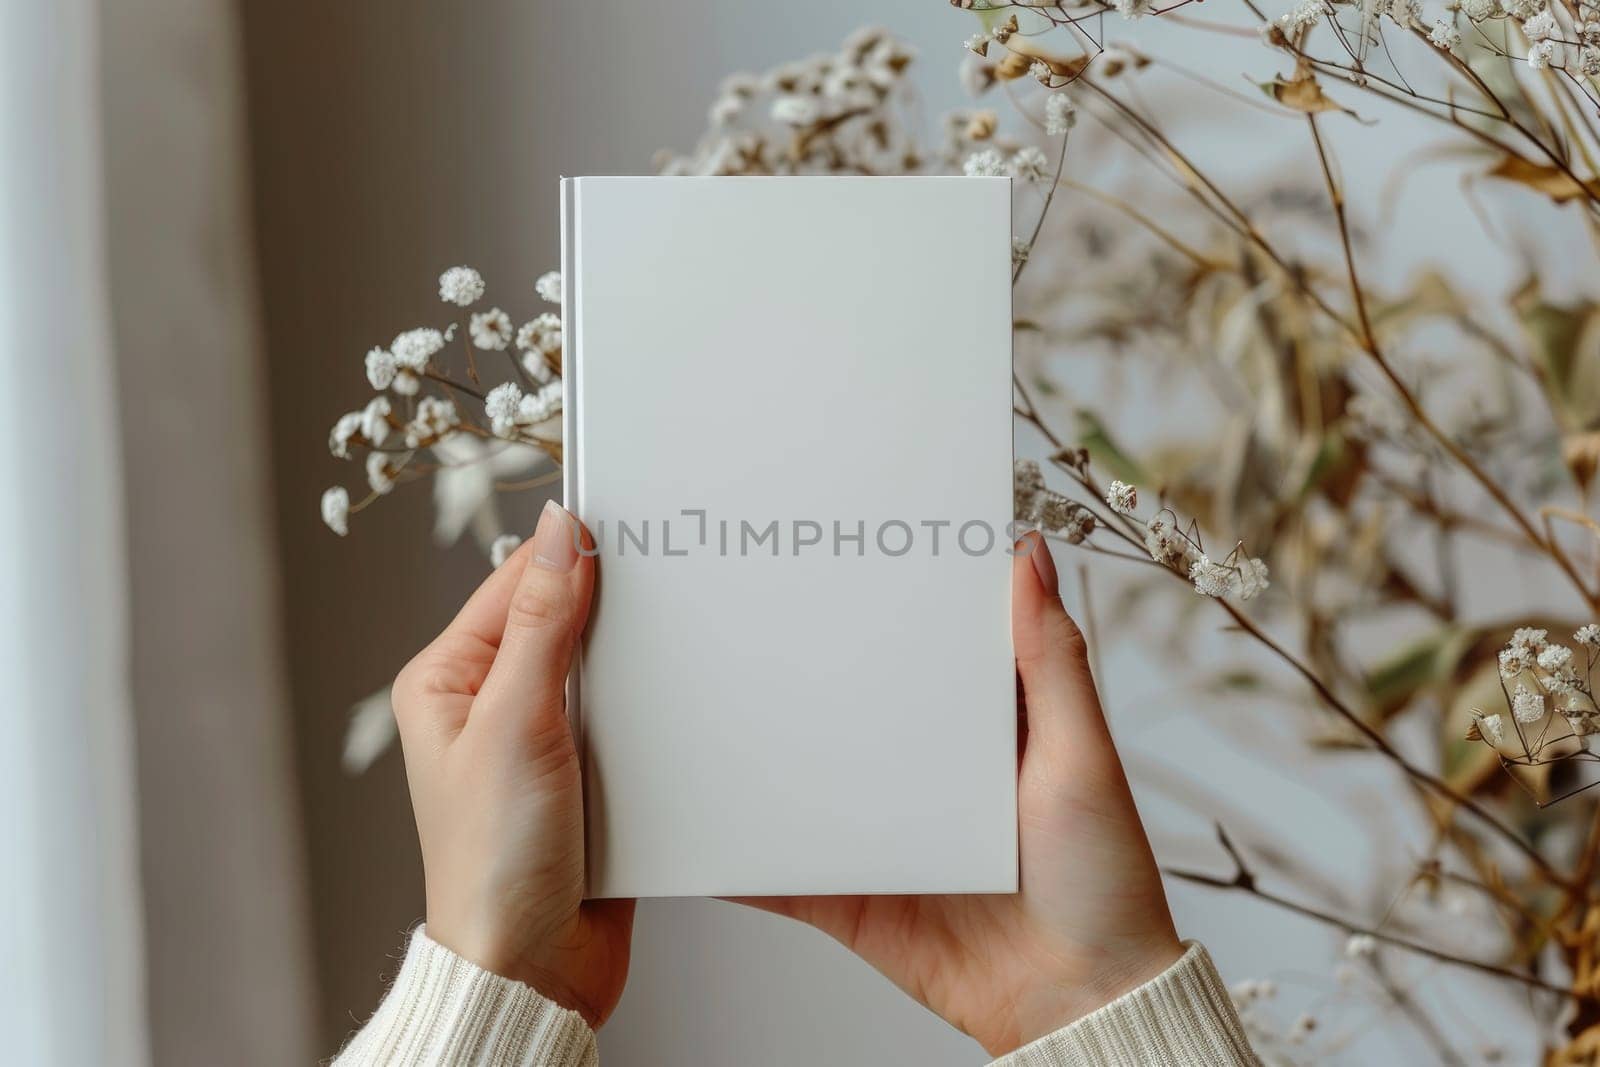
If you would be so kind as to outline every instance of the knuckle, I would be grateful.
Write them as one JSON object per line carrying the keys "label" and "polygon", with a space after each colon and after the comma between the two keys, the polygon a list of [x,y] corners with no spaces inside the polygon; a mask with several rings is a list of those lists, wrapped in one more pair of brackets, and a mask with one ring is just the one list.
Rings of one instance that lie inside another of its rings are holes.
{"label": "knuckle", "polygon": [[525,582],[515,590],[508,608],[507,626],[528,630],[563,634],[570,628],[571,610],[570,599],[561,591],[551,588],[547,583]]}

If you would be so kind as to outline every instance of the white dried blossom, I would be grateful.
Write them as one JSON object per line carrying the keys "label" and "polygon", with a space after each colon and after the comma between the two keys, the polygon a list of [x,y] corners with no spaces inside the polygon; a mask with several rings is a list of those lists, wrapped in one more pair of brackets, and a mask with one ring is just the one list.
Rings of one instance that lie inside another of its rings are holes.
{"label": "white dried blossom", "polygon": [[1594,649],[1600,647],[1600,624],[1590,623],[1582,626],[1573,635],[1574,642],[1583,647]]}
{"label": "white dried blossom", "polygon": [[963,164],[963,170],[966,176],[975,177],[1004,176],[1007,172],[1006,161],[997,149],[991,147],[974,152],[966,158]]}
{"label": "white dried blossom", "polygon": [[1062,534],[1071,543],[1081,543],[1093,529],[1092,515],[1079,503],[1049,489],[1041,489],[1036,499],[1035,513],[1038,525],[1046,531]]}
{"label": "white dried blossom", "polygon": [[1026,145],[1016,151],[1009,160],[1007,166],[1008,173],[1015,179],[1028,182],[1045,180],[1049,173],[1049,163],[1042,150],[1032,145]]}
{"label": "white dried blossom", "polygon": [[1112,510],[1120,514],[1129,515],[1133,514],[1137,506],[1137,491],[1135,487],[1119,480],[1112,480],[1105,492],[1105,501]]}
{"label": "white dried blossom", "polygon": [[1038,496],[1046,488],[1042,471],[1038,463],[1032,460],[1020,459],[1014,462],[1014,518],[1025,521],[1031,521],[1037,509]]}
{"label": "white dried blossom", "polygon": [[553,370],[541,352],[535,351],[527,351],[522,354],[521,364],[526,374],[535,382],[541,384],[548,383],[555,375]]}
{"label": "white dried blossom", "polygon": [[1076,105],[1067,92],[1058,91],[1050,95],[1046,100],[1044,109],[1046,134],[1053,136],[1061,135],[1068,132],[1076,123]]}
{"label": "white dried blossom", "polygon": [[400,368],[396,373],[391,388],[396,394],[404,396],[415,396],[420,389],[421,379],[417,373],[407,368]]}
{"label": "white dried blossom", "polygon": [[1377,941],[1372,935],[1364,933],[1351,934],[1344,945],[1344,952],[1346,956],[1353,959],[1370,957],[1375,954],[1377,947]]}
{"label": "white dried blossom", "polygon": [[521,388],[514,382],[505,382],[490,390],[484,400],[485,414],[491,421],[491,428],[496,435],[504,437],[513,435],[519,406],[523,397]]}
{"label": "white dried blossom", "polygon": [[1582,75],[1590,77],[1600,75],[1600,49],[1590,44],[1581,50],[1579,58],[1579,64]]}
{"label": "white dried blossom", "polygon": [[1462,38],[1460,33],[1451,22],[1444,19],[1437,19],[1434,24],[1429,35],[1429,40],[1434,46],[1444,50],[1451,51],[1460,46]]}
{"label": "white dried blossom", "polygon": [[563,277],[560,271],[548,271],[539,277],[535,283],[535,292],[544,301],[559,305],[563,299]]}
{"label": "white dried blossom", "polygon": [[492,565],[497,568],[503,565],[506,561],[522,543],[522,539],[514,534],[503,534],[495,539],[490,547],[489,553]]}
{"label": "white dried blossom", "polygon": [[350,458],[349,443],[361,430],[363,416],[362,412],[351,412],[343,415],[337,420],[330,432],[329,441],[329,451],[335,458],[346,459]]}
{"label": "white dried blossom", "polygon": [[743,111],[744,107],[744,101],[738,97],[730,96],[722,96],[715,100],[708,111],[708,123],[714,127],[722,127],[729,126],[737,120]]}
{"label": "white dried blossom", "polygon": [[1035,60],[1029,67],[1029,74],[1043,84],[1049,85],[1053,76],[1053,72],[1050,65],[1041,60]]}
{"label": "white dried blossom", "polygon": [[392,353],[380,347],[373,347],[365,356],[365,370],[370,385],[376,390],[387,390],[395,379],[398,365]]}
{"label": "white dried blossom", "polygon": [[1144,537],[1145,547],[1155,561],[1169,567],[1187,567],[1195,550],[1190,542],[1165,518],[1158,516],[1151,519],[1147,525]]}
{"label": "white dried blossom", "polygon": [[1253,557],[1241,557],[1234,578],[1233,588],[1241,600],[1248,600],[1266,590],[1269,585],[1268,566],[1263,560]]}
{"label": "white dried blossom", "polygon": [[1528,66],[1534,70],[1544,70],[1549,68],[1555,53],[1555,43],[1548,40],[1541,40],[1531,46],[1528,52],[1527,59]]}
{"label": "white dried blossom", "polygon": [[394,454],[374,451],[367,457],[366,470],[369,487],[378,495],[385,495],[392,491],[396,483],[396,478],[410,457],[410,453]]}
{"label": "white dried blossom", "polygon": [[1574,735],[1580,737],[1588,736],[1596,732],[1597,724],[1595,716],[1586,712],[1576,709],[1567,709],[1563,717]]}
{"label": "white dried blossom", "polygon": [[1198,594],[1213,597],[1224,597],[1230,591],[1232,571],[1223,564],[1214,563],[1203,552],[1190,565],[1188,576]]}
{"label": "white dried blossom", "polygon": [[1503,717],[1497,713],[1476,716],[1476,722],[1481,736],[1489,743],[1494,746],[1499,746],[1505,742],[1505,730]]}
{"label": "white dried blossom", "polygon": [[1507,647],[1521,649],[1534,656],[1548,645],[1548,630],[1541,628],[1531,628],[1525,627],[1515,629]]}
{"label": "white dried blossom", "polygon": [[321,520],[338,536],[346,536],[348,532],[348,520],[350,505],[348,490],[341,486],[335,486],[324,491],[320,503]]}
{"label": "white dried blossom", "polygon": [[1302,0],[1297,5],[1278,19],[1277,24],[1286,33],[1291,33],[1313,26],[1319,22],[1324,13],[1322,0]]}
{"label": "white dried blossom", "polygon": [[1479,22],[1492,18],[1498,12],[1498,5],[1497,0],[1461,0],[1461,11],[1470,21]]}
{"label": "white dried blossom", "polygon": [[1152,0],[1116,0],[1116,9],[1121,16],[1126,19],[1137,19],[1152,13],[1155,9]]}
{"label": "white dried blossom", "polygon": [[428,396],[419,401],[413,419],[405,428],[406,447],[413,449],[431,444],[449,434],[460,425],[460,417],[455,405],[451,400],[435,396]]}
{"label": "white dried blossom", "polygon": [[1499,672],[1501,677],[1509,681],[1518,678],[1523,672],[1532,668],[1534,659],[1531,653],[1527,649],[1512,645],[1502,649],[1498,656]]}
{"label": "white dried blossom", "polygon": [[1519,682],[1511,696],[1512,713],[1517,722],[1526,724],[1539,721],[1545,714],[1545,703],[1543,694],[1529,689]]}
{"label": "white dried blossom", "polygon": [[813,97],[794,94],[787,94],[774,99],[770,109],[770,117],[772,121],[795,126],[804,126],[815,122],[820,116],[819,105]]}
{"label": "white dried blossom", "polygon": [[546,311],[523,325],[517,333],[516,344],[520,349],[550,353],[561,350],[563,343],[563,325],[560,316]]}
{"label": "white dried blossom", "polygon": [[1559,31],[1555,18],[1547,8],[1541,11],[1524,21],[1522,29],[1527,38],[1531,41],[1542,41],[1556,36]]}
{"label": "white dried blossom", "polygon": [[560,414],[563,406],[563,384],[557,379],[545,385],[536,392],[523,396],[519,402],[516,421],[520,425],[531,426]]}
{"label": "white dried blossom", "polygon": [[381,446],[388,437],[391,427],[388,418],[392,410],[389,399],[385,396],[376,396],[368,403],[361,413],[361,433],[372,446]]}
{"label": "white dried blossom", "polygon": [[963,48],[980,56],[986,56],[990,38],[986,34],[978,33],[970,36],[963,41]]}
{"label": "white dried blossom", "polygon": [[442,301],[464,307],[482,298],[485,291],[485,283],[480,273],[471,267],[457,266],[446,270],[439,279],[439,294]]}
{"label": "white dried blossom", "polygon": [[491,351],[500,351],[505,349],[510,343],[514,334],[514,326],[509,316],[499,308],[491,308],[490,310],[472,315],[470,320],[469,329],[473,344],[479,349]]}
{"label": "white dried blossom", "polygon": [[1538,666],[1545,671],[1555,674],[1560,673],[1570,665],[1573,655],[1571,649],[1564,646],[1551,644],[1541,651],[1537,658]]}
{"label": "white dried blossom", "polygon": [[442,349],[445,342],[444,336],[439,330],[425,327],[409,330],[397,336],[391,346],[391,352],[400,367],[420,372],[425,369],[430,358]]}

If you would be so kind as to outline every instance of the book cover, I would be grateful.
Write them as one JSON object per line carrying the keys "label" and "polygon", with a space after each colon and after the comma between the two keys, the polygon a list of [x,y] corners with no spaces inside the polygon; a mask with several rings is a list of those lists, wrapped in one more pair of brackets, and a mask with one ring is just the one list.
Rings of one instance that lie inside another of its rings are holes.
{"label": "book cover", "polygon": [[1009,621],[1012,473],[1010,191],[1007,179],[951,177],[595,178],[562,181],[565,353],[565,499],[596,536],[600,580],[569,703],[584,767],[589,893],[592,897],[849,893],[1013,892],[1017,886],[1015,680]]}

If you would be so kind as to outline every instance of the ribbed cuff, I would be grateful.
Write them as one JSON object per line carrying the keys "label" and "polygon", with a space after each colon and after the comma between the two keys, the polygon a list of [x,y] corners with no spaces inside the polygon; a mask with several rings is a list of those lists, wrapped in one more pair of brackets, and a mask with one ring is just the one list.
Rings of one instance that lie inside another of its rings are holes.
{"label": "ribbed cuff", "polygon": [[335,1067],[471,1067],[490,1064],[511,1067],[596,1067],[598,1059],[594,1034],[579,1014],[560,1007],[526,985],[488,972],[429,939],[421,926],[412,935],[399,975],[378,1010],[333,1061]]}
{"label": "ribbed cuff", "polygon": [[1205,949],[1190,941],[1185,954],[1162,974],[1090,1014],[996,1061],[990,1067],[1259,1067],[1259,1061],[1251,1049],[1226,988]]}

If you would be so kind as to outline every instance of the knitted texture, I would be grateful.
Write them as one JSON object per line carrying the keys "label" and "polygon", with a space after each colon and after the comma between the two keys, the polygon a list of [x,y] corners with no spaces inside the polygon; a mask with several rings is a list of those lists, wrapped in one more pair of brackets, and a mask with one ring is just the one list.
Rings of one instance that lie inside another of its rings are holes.
{"label": "knitted texture", "polygon": [[996,1061],[994,1067],[1250,1067],[1260,1064],[1250,1046],[1226,988],[1204,948],[1192,941],[1183,956],[1162,974],[1090,1014]]}
{"label": "knitted texture", "polygon": [[465,960],[427,937],[421,926],[413,934],[401,969],[378,1011],[335,1058],[335,1067],[596,1067],[598,1059],[594,1034],[579,1014],[560,1007],[522,983],[495,975]]}

